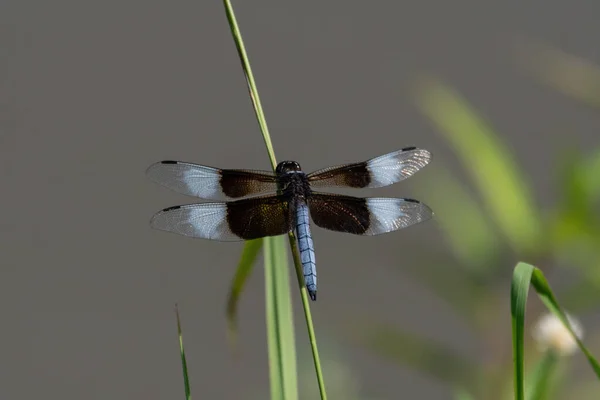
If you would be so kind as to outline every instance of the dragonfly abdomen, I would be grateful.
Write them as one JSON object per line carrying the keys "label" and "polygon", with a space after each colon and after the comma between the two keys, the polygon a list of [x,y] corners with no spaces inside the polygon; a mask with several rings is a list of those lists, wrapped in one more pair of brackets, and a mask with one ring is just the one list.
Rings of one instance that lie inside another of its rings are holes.
{"label": "dragonfly abdomen", "polygon": [[310,230],[310,224],[309,211],[306,204],[300,203],[296,209],[296,233],[298,240],[300,254],[300,258],[302,263],[303,273],[306,287],[312,300],[316,300],[317,285],[317,281],[314,246]]}

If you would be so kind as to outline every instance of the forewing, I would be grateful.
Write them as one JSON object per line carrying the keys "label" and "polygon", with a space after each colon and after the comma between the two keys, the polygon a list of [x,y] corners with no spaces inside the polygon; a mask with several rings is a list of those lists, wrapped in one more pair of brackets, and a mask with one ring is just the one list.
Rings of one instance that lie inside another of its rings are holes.
{"label": "forewing", "polygon": [[177,161],[162,161],[152,164],[146,171],[147,176],[155,182],[177,192],[187,195],[207,199],[238,198],[277,190],[277,184],[275,174],[265,171],[239,170],[230,169],[226,170],[195,164]]}
{"label": "forewing", "polygon": [[169,207],[155,214],[151,220],[151,226],[156,229],[191,237],[225,241],[236,241],[254,239],[269,236],[281,235],[291,230],[288,214],[288,202],[278,195],[258,197],[228,202],[216,202]]}
{"label": "forewing", "polygon": [[354,163],[322,169],[309,174],[308,177],[312,187],[339,186],[357,188],[374,188],[386,186],[396,183],[411,176],[428,164],[431,158],[431,154],[427,150],[410,147],[371,159],[365,162]]}
{"label": "forewing", "polygon": [[334,231],[370,236],[389,232],[404,228],[429,219],[433,214],[430,208],[417,200],[396,198],[362,198],[332,194],[319,193],[313,192],[308,199],[309,207],[312,219],[317,226]]}

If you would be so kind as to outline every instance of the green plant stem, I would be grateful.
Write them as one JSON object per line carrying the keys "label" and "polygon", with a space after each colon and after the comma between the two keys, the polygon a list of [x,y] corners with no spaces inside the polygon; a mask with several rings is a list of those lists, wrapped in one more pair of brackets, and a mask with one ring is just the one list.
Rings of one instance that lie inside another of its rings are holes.
{"label": "green plant stem", "polygon": [[[246,79],[250,96],[268,153],[273,170],[275,170],[277,163],[267,125],[264,115],[259,95],[242,38],[230,0],[223,0],[226,14]],[[322,399],[326,399],[326,395],[323,376],[321,368],[312,319],[306,288],[305,286],[296,238],[292,231],[288,235],[298,279],[307,327],[316,373],[318,384]]]}
{"label": "green plant stem", "polygon": [[267,124],[264,115],[259,95],[248,57],[232,6],[230,0],[224,0],[224,4],[227,17],[234,40],[245,75],[250,97],[253,104],[253,108],[259,124],[269,157],[273,170],[276,169],[277,163]]}
{"label": "green plant stem", "polygon": [[327,399],[322,372],[314,330],[307,289],[304,282],[304,278],[300,255],[295,235],[292,231],[288,234],[292,252],[293,258],[298,281],[305,317],[312,353],[321,399],[325,400]]}
{"label": "green plant stem", "polygon": [[182,370],[184,381],[184,385],[186,400],[191,400],[191,392],[188,373],[187,364],[182,337],[182,333],[180,317],[177,303],[175,305],[175,309],[177,325],[177,329],[179,342],[181,362],[182,366]]}

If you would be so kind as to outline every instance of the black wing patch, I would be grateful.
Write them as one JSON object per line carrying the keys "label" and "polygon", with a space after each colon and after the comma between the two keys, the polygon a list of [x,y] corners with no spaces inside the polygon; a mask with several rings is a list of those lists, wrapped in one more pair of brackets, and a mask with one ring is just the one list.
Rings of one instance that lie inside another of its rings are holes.
{"label": "black wing patch", "polygon": [[265,171],[243,170],[232,169],[226,170],[195,164],[177,161],[162,161],[151,165],[146,172],[147,176],[153,181],[179,193],[205,199],[232,199],[269,192],[275,192],[277,188],[277,178],[272,172]]}
{"label": "black wing patch", "polygon": [[428,164],[431,158],[431,154],[426,150],[420,149],[413,147],[409,147],[401,150],[390,153],[371,159],[367,161],[325,168],[308,174],[309,181],[313,187],[339,186],[355,188],[376,188],[390,185],[405,179],[411,176]]}
{"label": "black wing patch", "polygon": [[360,235],[377,235],[401,229],[429,219],[433,214],[430,208],[417,200],[394,198],[362,198],[340,195],[314,192],[307,198],[312,219],[317,226],[334,231],[350,233]]}
{"label": "black wing patch", "polygon": [[281,196],[273,195],[240,200],[229,202],[217,202],[185,205],[172,207],[163,210],[154,215],[150,223],[153,228],[191,237],[225,241],[234,241],[247,240],[270,236],[275,236],[287,233],[293,228],[289,216],[289,202]]}

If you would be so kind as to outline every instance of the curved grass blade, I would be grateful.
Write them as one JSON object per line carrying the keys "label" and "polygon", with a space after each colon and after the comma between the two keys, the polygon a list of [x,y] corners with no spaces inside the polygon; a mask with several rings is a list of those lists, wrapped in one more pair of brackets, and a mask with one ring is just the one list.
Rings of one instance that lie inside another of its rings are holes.
{"label": "curved grass blade", "polygon": [[183,376],[184,380],[184,384],[186,399],[191,400],[191,392],[188,374],[187,365],[184,349],[182,336],[182,332],[179,312],[177,304],[175,306],[175,310],[177,323],[177,327],[179,342],[180,353],[181,359]]}
{"label": "curved grass blade", "polygon": [[477,186],[492,217],[514,250],[526,252],[535,252],[539,249],[541,229],[540,220],[529,189],[523,180],[522,175],[512,157],[510,152],[484,120],[477,115],[460,95],[439,81],[430,78],[421,81],[418,94],[419,105],[423,112],[437,124],[447,141],[451,144]]}
{"label": "curved grass blade", "polygon": [[230,291],[228,297],[226,314],[228,323],[228,336],[231,344],[235,346],[238,331],[237,326],[237,308],[240,296],[246,283],[247,279],[252,271],[254,264],[259,252],[263,244],[263,239],[257,239],[246,242],[237,269],[230,287]]}
{"label": "curved grass blade", "polygon": [[557,316],[572,335],[580,349],[585,355],[599,379],[600,379],[600,365],[584,345],[574,332],[572,328],[549,286],[541,270],[527,263],[519,262],[514,270],[511,286],[511,307],[512,325],[514,376],[514,384],[515,400],[524,400],[524,373],[523,369],[524,353],[524,327],[526,303],[530,285],[533,286],[541,300],[550,311]]}

